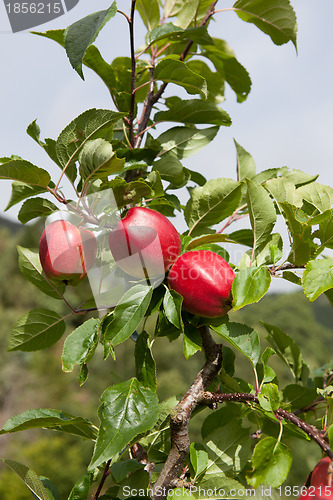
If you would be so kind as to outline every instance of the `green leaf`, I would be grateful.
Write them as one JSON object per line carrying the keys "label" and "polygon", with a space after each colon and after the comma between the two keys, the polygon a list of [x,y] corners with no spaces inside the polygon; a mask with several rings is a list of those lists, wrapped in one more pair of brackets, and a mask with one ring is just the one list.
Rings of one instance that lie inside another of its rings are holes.
{"label": "green leaf", "polygon": [[48,186],[51,180],[49,173],[45,170],[36,166],[25,160],[12,160],[0,165],[0,179],[9,179],[22,182],[32,186],[37,186],[45,188]]}
{"label": "green leaf", "polygon": [[[275,372],[274,371],[268,364],[268,359],[273,355],[277,353],[272,348],[268,347],[267,347],[263,353],[261,357],[261,361],[263,369],[262,371],[262,375],[261,379],[259,376],[259,381],[260,383],[264,383],[271,382],[276,376]],[[256,367],[259,368],[260,364]]]}
{"label": "green leaf", "polygon": [[191,443],[190,448],[190,459],[195,473],[195,477],[199,476],[202,472],[204,472],[208,464],[208,454],[203,445],[202,445],[198,443]]}
{"label": "green leaf", "polygon": [[93,140],[87,141],[81,151],[79,157],[80,166],[79,171],[82,178],[86,180],[101,179],[113,174],[121,172],[125,163],[125,159],[119,159],[113,149],[111,144],[105,140],[100,138]]}
{"label": "green leaf", "polygon": [[207,182],[204,186],[194,188],[191,192],[191,197],[186,206],[185,211],[185,219],[192,234],[194,230],[197,235],[205,229],[220,222],[232,214],[237,207],[241,198],[242,188],[242,184],[234,180],[223,178],[221,179],[214,179]]}
{"label": "green leaf", "polygon": [[232,286],[233,304],[233,309],[237,310],[249,304],[257,302],[265,295],[269,288],[271,281],[271,276],[267,267],[250,267],[240,271],[235,276]]}
{"label": "green leaf", "polygon": [[153,170],[159,173],[161,178],[169,182],[174,186],[182,187],[187,177],[186,170],[183,166],[181,162],[171,153],[167,153],[162,156],[158,161],[154,162]]}
{"label": "green leaf", "polygon": [[149,341],[149,335],[144,331],[141,332],[136,341],[135,348],[136,377],[143,386],[150,388],[154,392],[156,392],[157,385],[156,376],[156,365],[155,361],[153,357],[152,350]]}
{"label": "green leaf", "polygon": [[12,328],[9,333],[9,351],[14,351],[18,350],[25,351],[33,351],[47,348],[56,343],[62,336],[66,329],[66,325],[62,318],[55,312],[45,309],[34,309],[22,316]]}
{"label": "green leaf", "polygon": [[304,292],[308,299],[312,302],[318,298],[322,293],[332,288],[333,288],[333,258],[326,258],[324,259],[310,260],[306,265],[306,268],[303,274],[302,281]]}
{"label": "green leaf", "polygon": [[158,0],[137,0],[136,4],[136,8],[138,11],[144,23],[148,30],[152,30],[152,29],[159,24],[160,18],[160,13],[159,4]]}
{"label": "green leaf", "polygon": [[63,169],[68,164],[66,170],[66,174],[73,183],[76,176],[76,169],[75,162],[81,149],[87,141],[101,137],[124,115],[120,113],[111,110],[95,109],[91,109],[86,111],[73,120],[59,135],[56,142],[56,154]]}
{"label": "green leaf", "polygon": [[186,324],[184,328],[183,337],[183,349],[185,358],[188,359],[192,356],[197,352],[202,349],[202,340],[199,329],[190,324]]}
{"label": "green leaf", "polygon": [[19,257],[18,263],[21,271],[25,278],[27,279],[35,286],[44,293],[56,299],[62,299],[62,295],[66,288],[64,284],[60,283],[56,286],[47,281],[43,275],[42,271],[42,267],[40,261],[38,252],[19,246],[17,246]]}
{"label": "green leaf", "polygon": [[109,324],[105,333],[105,340],[109,342],[114,346],[118,345],[128,339],[136,329],[145,315],[152,296],[152,287],[138,284],[134,286],[124,294],[118,303],[113,313],[113,319],[110,324]]}
{"label": "green leaf", "polygon": [[300,209],[288,203],[280,203],[283,213],[283,215],[286,221],[293,240],[291,251],[288,257],[288,261],[298,266],[302,266],[308,262],[315,246],[311,238],[311,226],[309,223],[309,217]]}
{"label": "green leaf", "polygon": [[256,165],[254,160],[250,153],[249,153],[234,139],[235,144],[237,153],[237,180],[240,181],[246,178],[251,179],[256,175]]}
{"label": "green leaf", "polygon": [[82,19],[78,20],[67,28],[64,35],[65,39],[65,46],[66,52],[72,66],[83,79],[82,65],[83,59],[87,49],[95,40],[101,30],[110,19],[116,15],[117,9],[115,0],[108,9],[91,14]]}
{"label": "green leaf", "polygon": [[148,430],[157,422],[158,416],[158,400],[156,395],[150,389],[142,387],[136,379],[130,380],[108,388],[102,395],[101,400],[102,403],[98,410],[98,414],[101,424],[99,433],[91,462],[89,466],[89,470],[93,470],[104,462],[120,453],[122,449],[138,435]]}
{"label": "green leaf", "polygon": [[224,40],[213,38],[214,45],[206,46],[203,55],[209,59],[214,65],[222,80],[227,82],[236,94],[238,102],[243,102],[247,97],[251,89],[251,80],[247,71],[239,62],[236,58],[234,53],[232,50]]}
{"label": "green leaf", "polygon": [[167,0],[164,6],[164,18],[178,16],[177,23],[180,27],[185,28],[191,24],[191,23],[196,17],[198,10],[199,4],[199,0]]}
{"label": "green leaf", "polygon": [[33,493],[38,500],[51,500],[50,494],[41,481],[35,472],[24,465],[18,462],[11,460],[4,459],[0,458],[1,461],[9,467],[23,480],[26,485]]}
{"label": "green leaf", "polygon": [[297,194],[303,199],[315,206],[320,212],[324,212],[332,208],[333,200],[333,188],[320,184],[321,183],[312,182],[312,183],[302,186],[297,189]]}
{"label": "green leaf", "polygon": [[277,46],[292,41],[296,49],[297,22],[295,13],[289,1],[290,0],[270,0],[269,4],[264,0],[237,0],[233,7],[239,17],[244,21],[255,24],[259,29],[270,36],[272,40]]}
{"label": "green leaf", "polygon": [[162,151],[160,155],[171,152],[180,160],[191,156],[195,154],[214,139],[220,127],[212,127],[200,130],[195,127],[188,126],[186,127],[179,127],[174,127],[162,133],[156,140],[160,142]]}
{"label": "green leaf", "polygon": [[266,242],[271,233],[276,221],[276,214],[274,204],[266,190],[259,184],[252,180],[247,179],[247,201],[251,225],[254,232],[254,241],[253,250],[255,251],[261,244]]}
{"label": "green leaf", "polygon": [[[186,250],[193,250],[205,245],[213,244],[219,242],[230,242],[229,236],[221,233],[212,233],[214,234],[203,235],[199,237],[192,239],[186,247]],[[220,248],[223,250],[225,249]]]}
{"label": "green leaf", "polygon": [[182,307],[183,297],[173,290],[166,288],[166,292],[163,299],[163,307],[167,318],[170,323],[180,330],[183,330],[184,327],[181,314]]}
{"label": "green leaf", "polygon": [[124,480],[128,475],[138,470],[142,470],[144,468],[144,464],[138,462],[138,461],[134,459],[131,459],[120,462],[117,462],[111,465],[111,472],[113,477],[118,484]]}
{"label": "green leaf", "polygon": [[305,408],[309,405],[314,402],[317,397],[317,391],[313,388],[307,387],[303,387],[298,384],[288,384],[283,390],[283,394],[284,400],[291,404],[292,410],[293,411]]}
{"label": "green leaf", "polygon": [[61,358],[62,360],[62,369],[66,372],[72,372],[75,366],[79,364],[87,363],[91,358],[94,353],[98,343],[98,328],[101,321],[93,318],[86,321],[72,332],[66,339],[65,341]]}
{"label": "green leaf", "polygon": [[246,325],[238,323],[229,322],[219,326],[211,325],[211,328],[220,336],[245,356],[246,356],[252,365],[255,366],[259,360],[260,352],[260,342],[258,332],[250,327]]}
{"label": "green leaf", "polygon": [[203,61],[195,59],[187,61],[188,67],[194,72],[199,74],[205,78],[207,85],[207,89],[208,93],[207,100],[213,102],[217,104],[224,101],[225,87],[225,82],[220,72],[216,71],[217,72],[212,71],[208,65]]}
{"label": "green leaf", "polygon": [[169,22],[156,27],[151,31],[147,34],[146,39],[148,46],[154,44],[163,39],[167,39],[171,41],[177,41],[185,39],[189,39],[196,43],[203,45],[210,44],[214,43],[212,39],[209,35],[207,30],[207,26],[200,26],[192,28],[183,29]]}
{"label": "green leaf", "polygon": [[262,386],[260,393],[259,392],[258,396],[259,403],[264,410],[274,412],[279,408],[280,404],[280,398],[278,388],[276,384],[271,383],[267,383]]}
{"label": "green leaf", "polygon": [[296,383],[307,378],[309,370],[306,364],[303,360],[300,350],[295,341],[280,329],[275,326],[263,322],[262,323],[269,335],[268,339],[278,355],[287,365],[295,378]]}
{"label": "green leaf", "polygon": [[161,80],[166,83],[172,83],[181,86],[190,94],[200,94],[203,98],[207,98],[207,85],[205,79],[200,75],[190,70],[186,63],[179,60],[174,59],[164,58],[156,67],[154,77],[157,80]]}
{"label": "green leaf", "polygon": [[73,434],[90,439],[95,439],[96,435],[96,431],[91,422],[81,417],[76,417],[62,411],[51,409],[30,409],[22,413],[7,420],[0,432],[0,434],[5,434],[17,432],[30,429],[41,428],[45,428]]}
{"label": "green leaf", "polygon": [[165,121],[178,122],[192,124],[210,124],[220,126],[231,126],[231,119],[227,112],[223,110],[213,102],[206,102],[199,99],[195,99],[185,100],[179,99],[166,111],[162,111],[155,114],[154,121]]}
{"label": "green leaf", "polygon": [[206,480],[216,475],[223,476],[232,471],[233,476],[239,473],[248,461],[250,449],[249,429],[242,428],[239,421],[232,420],[222,427],[216,429],[209,433],[207,437],[206,448],[208,453],[209,459],[205,474],[202,480]]}
{"label": "green leaf", "polygon": [[261,483],[277,488],[287,479],[293,458],[291,450],[285,445],[279,442],[274,437],[268,437],[261,440],[255,447],[252,458],[253,472],[248,473],[247,478],[248,483],[255,488],[259,487]]}
{"label": "green leaf", "polygon": [[135,181],[128,183],[123,179],[116,178],[114,185],[112,180],[108,185],[111,188],[117,204],[118,209],[130,204],[136,204],[144,197],[148,198],[152,196],[152,190],[150,186],[146,182],[140,181]]}
{"label": "green leaf", "polygon": [[264,187],[270,192],[277,202],[278,204],[287,202],[298,207],[302,207],[302,198],[298,190],[296,191],[295,185],[292,181],[285,177],[278,177],[267,180],[264,184]]}
{"label": "green leaf", "polygon": [[57,206],[49,200],[37,197],[38,198],[29,199],[24,202],[18,214],[18,218],[22,224],[24,224],[29,221],[35,218],[40,217],[46,217],[51,214],[59,210]]}
{"label": "green leaf", "polygon": [[93,474],[91,473],[87,473],[83,476],[76,482],[69,495],[68,500],[88,500],[89,491],[92,483],[93,481]]}
{"label": "green leaf", "polygon": [[47,192],[47,188],[43,187],[31,185],[18,181],[12,181],[12,191],[10,199],[4,211],[6,211],[13,206],[18,203],[25,199],[42,193]]}

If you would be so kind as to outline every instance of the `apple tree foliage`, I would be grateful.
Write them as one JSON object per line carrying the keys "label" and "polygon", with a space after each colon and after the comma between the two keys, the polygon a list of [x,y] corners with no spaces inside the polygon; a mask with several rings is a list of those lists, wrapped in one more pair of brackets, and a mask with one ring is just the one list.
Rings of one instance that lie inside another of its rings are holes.
{"label": "apple tree foliage", "polygon": [[[23,201],[18,217],[23,224],[38,217],[45,217],[90,194],[112,189],[121,212],[131,206],[147,206],[170,217],[181,214],[188,228],[182,236],[183,250],[210,249],[229,259],[224,243],[239,245],[246,249],[239,262],[230,262],[236,274],[232,289],[234,311],[259,301],[268,291],[272,280],[279,278],[297,284],[311,302],[324,293],[333,304],[333,258],[326,252],[333,247],[333,188],[317,183],[317,176],[284,167],[257,172],[253,157],[235,141],[237,163],[234,176],[207,181],[202,173],[184,167],[182,162],[215,139],[220,127],[231,126],[231,118],[222,105],[227,85],[242,103],[251,91],[251,78],[226,41],[209,35],[210,22],[227,10],[267,34],[274,44],[296,43],[296,17],[289,0],[237,0],[232,7],[219,9],[217,0],[128,0],[127,11],[118,10],[115,1],[108,9],[91,14],[66,28],[37,34],[63,46],[71,65],[82,79],[88,67],[98,75],[111,93],[112,109],[89,109],[74,119],[55,139],[44,138],[35,119],[26,131],[59,168],[59,177],[53,179],[45,169],[17,156],[1,158],[0,178],[14,180],[8,208]],[[154,288],[137,283],[114,305],[100,314],[92,299],[83,305],[68,303],[65,286],[56,286],[45,278],[36,250],[18,247],[18,262],[23,275],[43,293],[66,302],[69,313],[64,317],[49,309],[33,309],[20,318],[9,333],[9,350],[33,351],[50,347],[66,334],[61,361],[64,372],[79,367],[78,383],[83,385],[88,375],[89,360],[95,355],[104,363],[116,362],[118,344],[135,341],[132,378],[106,388],[96,405],[100,426],[96,427],[87,417],[72,415],[60,409],[30,409],[9,419],[0,431],[1,435],[38,427],[71,434],[94,442],[94,451],[85,476],[73,479],[73,488],[67,500],[123,498],[133,487],[147,490],[145,497],[164,498],[188,489],[192,498],[212,497],[212,487],[218,498],[229,496],[231,490],[257,489],[262,484],[277,488],[287,479],[293,458],[292,448],[301,440],[313,440],[333,458],[332,380],[333,364],[310,370],[293,338],[272,324],[264,324],[269,346],[262,350],[258,332],[246,325],[229,320],[228,316],[211,319],[194,316],[182,310],[182,298],[162,284]],[[206,362],[186,394],[159,402],[154,354],[163,335],[172,341],[182,335],[186,359],[203,350]],[[129,55],[107,62],[94,43],[103,26],[117,21],[129,24]],[[57,488],[24,465],[5,458],[1,459],[23,479],[37,499],[58,499]],[[202,426],[201,442],[190,442],[188,428],[190,419],[207,406],[211,409]],[[269,362],[273,356],[280,357],[293,381],[283,388]],[[147,30],[144,46],[134,51],[135,20],[140,16]],[[252,368],[253,377],[245,381],[236,376],[235,352]],[[65,319],[77,315],[86,319],[73,331],[67,331]],[[278,219],[284,221],[289,236],[286,242],[274,228]],[[66,199],[60,186],[65,175],[73,190],[71,200]],[[231,225],[243,216],[249,221],[246,229],[231,230]],[[176,193],[186,186],[187,200],[183,205]],[[98,223],[102,223],[107,207],[100,208]],[[91,222],[89,210],[81,215]]]}

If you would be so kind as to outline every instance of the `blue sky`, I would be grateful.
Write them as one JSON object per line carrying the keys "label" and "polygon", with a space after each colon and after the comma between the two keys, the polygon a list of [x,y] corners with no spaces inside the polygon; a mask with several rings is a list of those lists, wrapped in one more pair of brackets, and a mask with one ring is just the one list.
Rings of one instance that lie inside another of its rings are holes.
{"label": "blue sky", "polygon": [[[235,177],[235,152],[233,138],[252,154],[257,164],[258,171],[284,165],[311,173],[320,173],[319,181],[333,186],[333,32],[330,25],[333,14],[333,0],[292,0],[299,26],[297,55],[291,43],[278,47],[273,44],[268,36],[259,31],[255,26],[242,22],[234,12],[219,13],[211,26],[213,36],[225,39],[234,50],[238,59],[248,70],[252,79],[252,90],[247,100],[241,104],[237,103],[233,93],[228,90],[222,107],[231,115],[234,124],[229,128],[222,128],[214,142],[185,162],[189,168],[201,171],[208,178]],[[60,172],[25,132],[26,126],[36,118],[41,130],[41,137],[56,137],[71,120],[88,108],[112,108],[108,92],[91,71],[85,68],[85,82],[73,71],[62,48],[53,42],[25,32],[11,34],[3,3],[0,3],[0,56],[2,71],[0,82],[0,156],[17,154],[41,167],[50,168],[54,179]],[[129,52],[126,21],[121,15],[108,22],[96,42],[104,57],[109,61],[118,56],[127,56]],[[37,28],[37,31],[62,28],[92,12],[105,9],[112,3],[105,0],[91,2],[80,0],[79,4],[66,15]],[[0,213],[15,219],[19,206],[3,214],[10,195],[10,182],[0,181]],[[119,0],[117,8],[128,11],[130,0]],[[142,42],[143,30],[138,22],[136,47]],[[224,0],[219,7],[230,7],[233,2]]]}

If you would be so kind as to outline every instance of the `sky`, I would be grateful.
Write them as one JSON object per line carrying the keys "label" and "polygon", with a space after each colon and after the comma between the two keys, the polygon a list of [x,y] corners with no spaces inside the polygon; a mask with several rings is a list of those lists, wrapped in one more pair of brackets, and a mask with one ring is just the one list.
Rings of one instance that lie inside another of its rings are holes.
{"label": "sky", "polygon": [[[209,179],[223,177],[236,177],[236,158],[233,138],[252,154],[257,164],[257,170],[283,166],[303,170],[311,174],[320,174],[319,181],[333,186],[333,31],[330,26],[333,15],[333,0],[291,0],[298,19],[298,55],[292,43],[276,47],[269,37],[250,24],[242,22],[234,12],[218,13],[210,26],[210,34],[226,40],[235,52],[238,59],[247,69],[252,79],[252,91],[244,103],[237,103],[234,93],[227,89],[226,100],[222,106],[231,116],[233,123],[231,127],[221,127],[215,141],[185,162],[185,166],[200,171]],[[56,43],[25,31],[12,34],[3,3],[0,1],[0,56],[1,66],[0,91],[0,157],[16,154],[41,167],[49,169],[55,180],[59,172],[39,146],[26,133],[26,126],[36,118],[41,130],[41,137],[56,137],[71,120],[88,108],[113,108],[107,89],[89,69],[84,68],[85,82],[80,78],[71,67],[63,49]],[[95,42],[105,59],[111,61],[116,57],[130,55],[125,17],[117,16],[108,23]],[[77,6],[63,16],[34,29],[38,31],[63,28],[89,14],[109,7],[111,0],[80,0]],[[20,205],[2,213],[10,198],[10,181],[0,181],[0,215],[15,219]],[[144,31],[137,21],[136,46],[142,45]],[[131,0],[118,0],[118,8],[128,12]],[[233,6],[233,0],[220,0],[218,8]]]}

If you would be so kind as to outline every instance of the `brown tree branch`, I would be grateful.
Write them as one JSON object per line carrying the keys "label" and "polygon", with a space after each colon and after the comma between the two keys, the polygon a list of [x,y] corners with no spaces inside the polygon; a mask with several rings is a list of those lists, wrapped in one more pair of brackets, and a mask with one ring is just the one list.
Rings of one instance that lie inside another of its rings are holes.
{"label": "brown tree branch", "polygon": [[203,347],[206,357],[206,362],[189,389],[172,411],[170,415],[171,445],[171,451],[157,481],[153,487],[153,500],[163,500],[167,495],[169,490],[174,488],[182,471],[184,461],[189,452],[190,443],[188,427],[192,413],[199,401],[203,400],[203,395],[214,378],[218,373],[221,367],[222,361],[222,346],[214,341],[209,331],[208,327],[201,327],[200,331],[202,338]]}
{"label": "brown tree branch", "polygon": [[136,65],[135,53],[134,40],[134,15],[136,0],[132,0],[131,9],[129,28],[130,34],[130,41],[131,63],[131,98],[129,118],[128,122],[129,128],[129,140],[132,148],[134,146],[134,128],[133,124],[134,120],[135,104],[135,87]]}
{"label": "brown tree branch", "polygon": [[[147,98],[145,102],[137,133],[135,140],[135,147],[139,147],[141,143],[143,136],[142,131],[147,128],[150,117],[153,107],[160,98],[164,92],[168,84],[169,83],[164,82],[161,86],[158,91],[154,94],[154,83],[147,96]],[[205,16],[201,22],[200,26],[206,25],[213,13],[218,0],[215,0],[211,5]],[[184,50],[178,59],[183,62],[190,50],[193,44],[193,40],[189,40]],[[151,79],[154,80],[154,69],[152,69],[151,74]]]}
{"label": "brown tree branch", "polygon": [[[333,459],[333,452],[330,448],[329,445],[322,436],[319,430],[315,427],[305,422],[295,415],[279,407],[275,412],[277,418],[282,418],[289,421],[305,432],[309,437],[315,441],[330,458]],[[252,402],[259,404],[258,398],[256,395],[247,393],[216,393],[204,392],[202,396],[201,404],[208,404],[221,403],[226,401],[241,402]]]}
{"label": "brown tree branch", "polygon": [[103,474],[97,489],[94,497],[93,500],[97,500],[98,499],[101,492],[106,479],[109,474],[109,470],[111,462],[111,460],[108,460],[105,467]]}

